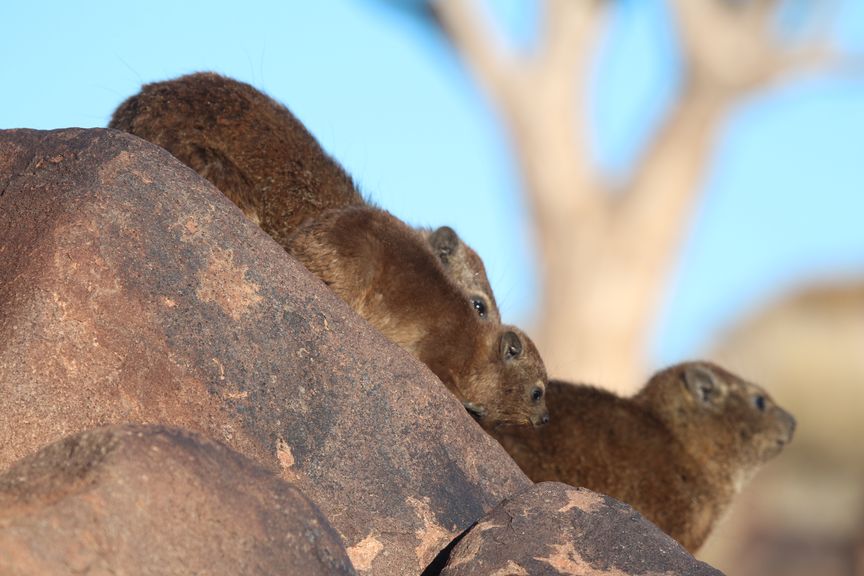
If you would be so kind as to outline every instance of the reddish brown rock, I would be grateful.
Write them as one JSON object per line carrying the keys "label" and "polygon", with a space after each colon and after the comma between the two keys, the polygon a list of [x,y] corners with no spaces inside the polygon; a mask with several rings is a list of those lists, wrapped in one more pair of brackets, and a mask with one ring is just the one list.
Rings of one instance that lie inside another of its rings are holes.
{"label": "reddish brown rock", "polygon": [[0,469],[66,435],[107,423],[160,423],[187,428],[218,439],[295,483],[316,502],[339,533],[358,571],[380,574],[419,573],[446,543],[505,497],[531,485],[504,452],[474,424],[461,406],[422,365],[369,327],[207,182],[162,150],[129,135],[111,131],[74,129],[49,132],[23,130],[0,132],[0,399]]}
{"label": "reddish brown rock", "polygon": [[720,572],[695,559],[681,546],[629,506],[611,498],[587,490],[558,483],[544,482],[511,497],[481,519],[464,536],[453,549],[441,576],[515,576],[519,575],[626,576],[720,576]]}
{"label": "reddish brown rock", "polygon": [[197,574],[224,575],[331,575],[355,573],[338,536],[313,504],[296,489],[248,459],[223,446],[177,429],[126,425],[101,428],[68,437],[20,461],[0,476],[0,574],[41,576],[75,574],[178,575]]}

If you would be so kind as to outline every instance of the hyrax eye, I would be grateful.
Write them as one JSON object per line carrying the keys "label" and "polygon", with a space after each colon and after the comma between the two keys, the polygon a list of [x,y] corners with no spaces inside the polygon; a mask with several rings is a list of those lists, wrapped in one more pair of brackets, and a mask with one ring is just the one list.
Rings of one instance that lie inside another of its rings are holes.
{"label": "hyrax eye", "polygon": [[487,308],[485,303],[482,299],[475,297],[471,301],[473,307],[481,318],[485,318],[487,314]]}
{"label": "hyrax eye", "polygon": [[533,402],[539,402],[540,400],[543,396],[543,391],[541,388],[535,387],[532,391],[531,397]]}
{"label": "hyrax eye", "polygon": [[753,398],[754,405],[760,412],[764,412],[766,408],[766,402],[765,397],[761,395],[758,395]]}

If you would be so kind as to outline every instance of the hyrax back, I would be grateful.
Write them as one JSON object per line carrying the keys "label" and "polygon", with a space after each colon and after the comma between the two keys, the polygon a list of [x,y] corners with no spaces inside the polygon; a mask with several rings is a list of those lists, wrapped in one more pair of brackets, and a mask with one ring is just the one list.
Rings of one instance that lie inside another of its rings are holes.
{"label": "hyrax back", "polygon": [[303,225],[287,242],[285,248],[383,334],[413,354],[430,368],[476,417],[485,423],[544,423],[548,418],[545,402],[546,372],[540,356],[530,339],[516,328],[484,321],[445,271],[420,234],[383,210],[366,206],[331,210]]}
{"label": "hyrax back", "polygon": [[[196,73],[172,80],[144,85],[140,93],[129,98],[115,111],[109,127],[129,132],[162,147],[207,179],[243,210],[246,215],[283,246],[286,238],[304,221],[328,209],[366,204],[344,167],[326,153],[314,137],[288,109],[250,85],[212,73]],[[490,321],[500,323],[500,315],[482,262],[477,254],[461,240],[451,228],[446,227],[422,231],[447,272],[477,309],[477,313]]]}
{"label": "hyrax back", "polygon": [[698,550],[733,497],[760,465],[779,453],[792,437],[796,422],[792,416],[774,403],[764,390],[709,362],[680,363],[655,375],[639,393],[631,398],[623,398],[593,387],[556,381],[549,382],[547,395],[550,408],[550,425],[539,430],[503,429],[491,431],[528,476],[535,481],[555,480],[605,493],[630,504],[692,552]]}
{"label": "hyrax back", "polygon": [[129,132],[162,147],[210,181],[280,244],[306,218],[329,208],[365,203],[348,174],[327,154],[299,120],[286,108],[251,86],[213,73],[196,73],[165,82],[148,84],[118,107],[108,127]]}

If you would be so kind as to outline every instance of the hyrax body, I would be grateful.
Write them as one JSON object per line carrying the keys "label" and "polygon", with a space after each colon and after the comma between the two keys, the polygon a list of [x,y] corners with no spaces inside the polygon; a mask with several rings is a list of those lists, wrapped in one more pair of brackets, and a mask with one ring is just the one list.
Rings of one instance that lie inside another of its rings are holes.
{"label": "hyrax body", "polygon": [[[250,85],[212,73],[196,73],[172,80],[144,85],[141,92],[124,101],[114,113],[109,127],[129,132],[164,148],[216,186],[267,233],[283,246],[288,236],[304,221],[328,209],[367,204],[342,166],[326,153],[314,137],[288,109]],[[421,231],[453,280],[460,286],[481,317],[500,324],[500,315],[481,259],[447,226],[438,229]]]}
{"label": "hyrax body", "polygon": [[306,218],[329,208],[365,203],[352,180],[326,152],[290,111],[251,86],[213,73],[196,73],[172,80],[144,85],[141,92],[125,100],[113,114],[109,127],[129,132],[164,148],[181,161],[209,180],[280,244]]}
{"label": "hyrax body", "polygon": [[627,502],[692,552],[698,550],[733,497],[760,465],[779,453],[792,437],[796,420],[776,404],[763,389],[709,362],[680,363],[655,375],[639,393],[628,399],[590,386],[550,381],[546,395],[550,410],[550,425],[538,430],[509,428],[490,431],[534,482],[554,480],[595,490]]}
{"label": "hyrax body", "polygon": [[287,240],[286,249],[382,333],[424,362],[481,422],[490,426],[501,423],[544,425],[548,418],[545,401],[546,371],[540,356],[531,340],[517,328],[482,320],[458,286],[452,281],[419,233],[385,211],[367,205],[331,210],[305,223]]}

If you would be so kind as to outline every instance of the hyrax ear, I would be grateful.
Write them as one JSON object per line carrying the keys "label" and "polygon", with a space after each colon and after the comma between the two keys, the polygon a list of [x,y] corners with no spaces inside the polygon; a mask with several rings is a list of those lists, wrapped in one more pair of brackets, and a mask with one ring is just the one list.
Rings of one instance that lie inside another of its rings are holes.
{"label": "hyrax ear", "polygon": [[439,259],[444,265],[448,265],[450,256],[453,255],[458,247],[460,241],[458,236],[454,230],[448,226],[442,226],[435,230],[429,237],[429,242],[432,247],[433,251]]}
{"label": "hyrax ear", "polygon": [[706,405],[710,405],[716,402],[722,395],[723,390],[722,385],[718,377],[707,367],[703,365],[695,364],[686,367],[682,376],[685,385],[693,397],[699,404]]}
{"label": "hyrax ear", "polygon": [[500,357],[505,361],[511,361],[516,359],[521,355],[523,348],[523,344],[518,334],[508,330],[502,336],[500,342]]}

